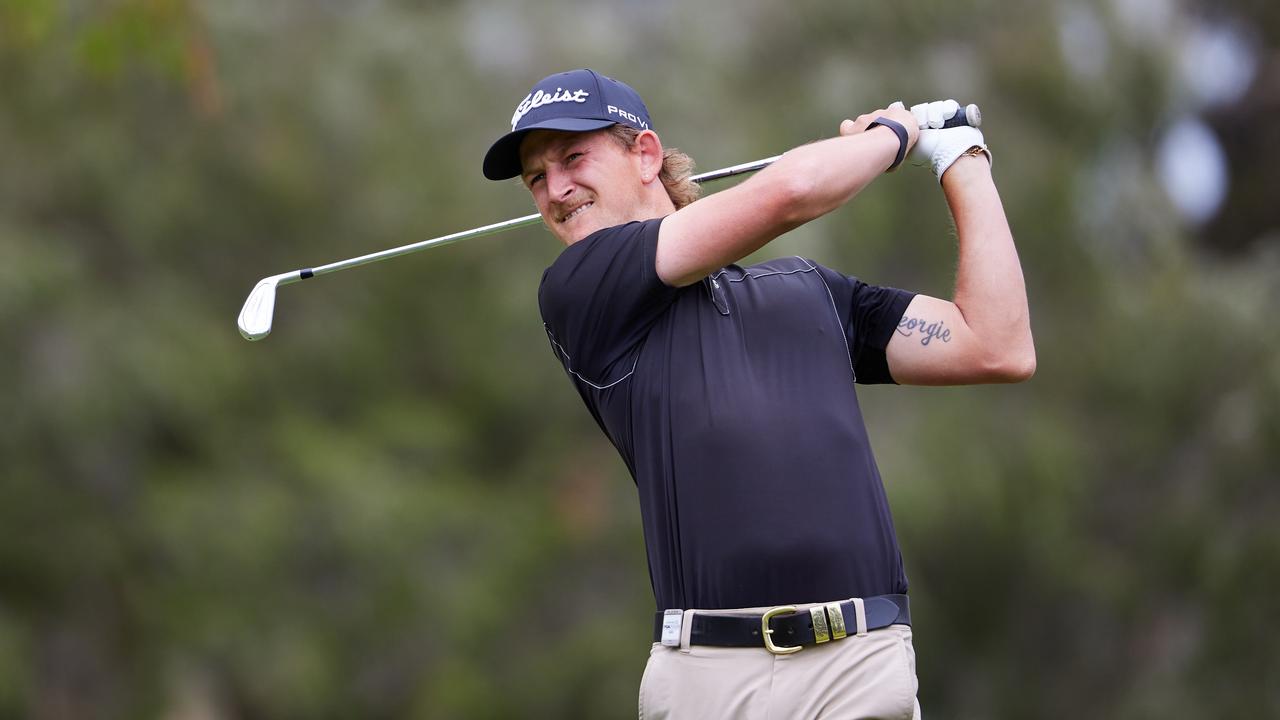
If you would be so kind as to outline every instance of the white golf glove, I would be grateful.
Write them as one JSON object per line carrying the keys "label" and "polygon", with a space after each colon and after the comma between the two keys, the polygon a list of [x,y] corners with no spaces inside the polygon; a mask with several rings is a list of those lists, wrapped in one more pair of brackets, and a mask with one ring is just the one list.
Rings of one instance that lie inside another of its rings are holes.
{"label": "white golf glove", "polygon": [[971,148],[980,148],[991,163],[991,153],[985,144],[982,132],[977,128],[966,126],[943,128],[944,123],[962,110],[956,100],[944,100],[918,104],[910,108],[920,129],[919,138],[912,151],[912,158],[915,164],[929,164],[940,183],[943,175],[958,158]]}

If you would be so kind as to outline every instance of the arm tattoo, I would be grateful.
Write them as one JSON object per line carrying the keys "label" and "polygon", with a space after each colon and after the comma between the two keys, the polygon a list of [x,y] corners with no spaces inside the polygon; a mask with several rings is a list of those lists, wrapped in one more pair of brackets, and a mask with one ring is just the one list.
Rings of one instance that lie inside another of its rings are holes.
{"label": "arm tattoo", "polygon": [[944,343],[948,343],[951,338],[950,329],[944,328],[944,321],[931,322],[924,318],[915,318],[903,316],[899,322],[895,331],[906,337],[914,337],[918,331],[920,335],[920,344],[927,347],[934,338]]}

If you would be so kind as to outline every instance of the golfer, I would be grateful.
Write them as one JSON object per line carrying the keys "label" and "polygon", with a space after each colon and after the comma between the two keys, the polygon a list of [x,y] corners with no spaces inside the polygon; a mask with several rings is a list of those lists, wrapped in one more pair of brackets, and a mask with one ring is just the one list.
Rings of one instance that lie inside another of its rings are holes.
{"label": "golfer", "polygon": [[[940,128],[958,109],[953,101],[883,108],[842,123],[837,137],[795,148],[744,183],[700,200],[688,156],[664,147],[638,94],[625,84],[585,68],[546,77],[515,107],[510,130],[489,149],[482,168],[489,179],[522,178],[547,226],[567,247],[544,273],[538,301],[552,350],[600,427],[622,456],[638,487],[650,575],[656,600],[654,641],[639,692],[641,718],[918,718],[907,582],[889,508],[855,393],[855,383],[961,384],[1022,381],[1034,372],[1035,358],[1023,278],[981,132],[972,127]],[[958,269],[952,301],[874,285],[798,256],[741,268],[734,263],[786,232],[839,207],[914,150],[938,177],[958,234]]]}

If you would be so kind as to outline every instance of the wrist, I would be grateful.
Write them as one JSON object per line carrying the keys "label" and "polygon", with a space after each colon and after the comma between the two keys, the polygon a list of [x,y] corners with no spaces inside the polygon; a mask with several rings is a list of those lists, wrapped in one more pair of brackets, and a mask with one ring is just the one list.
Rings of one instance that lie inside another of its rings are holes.
{"label": "wrist", "polygon": [[991,162],[989,152],[983,146],[974,146],[959,155],[944,171],[939,181],[945,183],[991,175]]}
{"label": "wrist", "polygon": [[[881,115],[875,119],[866,129],[875,130],[881,128],[889,131],[892,135],[896,145],[892,162],[885,171],[891,171],[897,168],[905,157],[910,144],[908,131],[902,124]],[[882,132],[881,136],[887,135]]]}
{"label": "wrist", "polygon": [[887,172],[894,160],[898,145],[897,139],[893,133],[882,126],[878,126],[866,130],[850,137],[861,147],[858,152],[868,159],[868,164],[874,166],[879,174]]}

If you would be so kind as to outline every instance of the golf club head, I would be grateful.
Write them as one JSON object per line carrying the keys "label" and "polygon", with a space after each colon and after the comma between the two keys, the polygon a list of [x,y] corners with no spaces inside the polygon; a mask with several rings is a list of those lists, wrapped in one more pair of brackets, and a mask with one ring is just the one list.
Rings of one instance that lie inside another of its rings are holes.
{"label": "golf club head", "polygon": [[276,292],[280,277],[275,276],[261,279],[251,291],[242,308],[237,321],[240,332],[245,339],[252,341],[260,340],[271,332]]}

